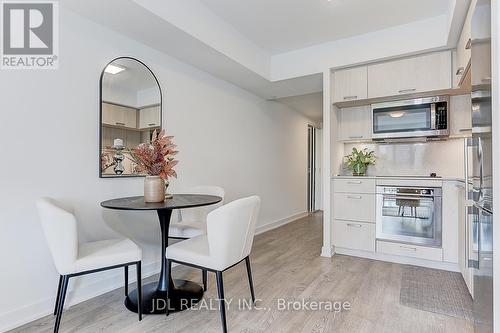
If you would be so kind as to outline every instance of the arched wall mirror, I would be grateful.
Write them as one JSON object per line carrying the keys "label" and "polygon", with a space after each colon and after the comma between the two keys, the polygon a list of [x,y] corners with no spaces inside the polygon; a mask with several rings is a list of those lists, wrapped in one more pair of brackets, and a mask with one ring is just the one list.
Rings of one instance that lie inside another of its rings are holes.
{"label": "arched wall mirror", "polygon": [[152,71],[143,63],[136,59],[128,57],[120,57],[110,62],[104,69],[101,75],[100,84],[100,158],[99,173],[101,178],[122,177],[132,177],[145,176],[136,170],[136,166],[131,160],[129,151],[141,143],[149,142],[154,129],[160,130],[162,122],[162,94],[158,81]]}

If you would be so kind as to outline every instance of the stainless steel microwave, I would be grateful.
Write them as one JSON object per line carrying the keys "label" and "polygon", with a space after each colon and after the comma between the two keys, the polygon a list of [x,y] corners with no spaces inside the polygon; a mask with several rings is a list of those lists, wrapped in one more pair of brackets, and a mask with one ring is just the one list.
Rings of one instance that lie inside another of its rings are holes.
{"label": "stainless steel microwave", "polygon": [[372,121],[373,127],[372,138],[377,140],[400,138],[427,137],[441,137],[449,135],[449,96],[437,96],[405,100],[371,104],[372,114]]}

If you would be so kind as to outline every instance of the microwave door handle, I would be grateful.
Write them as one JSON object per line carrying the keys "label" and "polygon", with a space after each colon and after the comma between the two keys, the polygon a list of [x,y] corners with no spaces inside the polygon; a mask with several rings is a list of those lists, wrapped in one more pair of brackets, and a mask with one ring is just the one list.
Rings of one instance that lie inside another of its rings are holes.
{"label": "microwave door handle", "polygon": [[430,104],[430,105],[431,129],[434,130],[436,129],[436,104],[434,103]]}

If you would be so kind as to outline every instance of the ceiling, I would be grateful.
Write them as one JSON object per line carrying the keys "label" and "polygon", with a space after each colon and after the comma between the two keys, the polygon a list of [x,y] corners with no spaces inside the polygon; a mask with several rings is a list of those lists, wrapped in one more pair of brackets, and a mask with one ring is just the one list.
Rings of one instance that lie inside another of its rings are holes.
{"label": "ceiling", "polygon": [[313,119],[317,119],[323,86],[324,74],[328,75],[330,69],[424,53],[437,50],[455,48],[471,0],[255,0],[249,1],[217,0],[66,0],[61,2],[62,11],[69,10],[158,51],[234,84],[263,98],[284,103]]}
{"label": "ceiling", "polygon": [[104,72],[103,77],[103,84],[117,87],[121,90],[125,90],[137,92],[139,91],[158,87],[156,80],[152,74],[145,65],[132,59],[124,58],[115,60],[111,63],[126,69],[116,74],[112,74]]}
{"label": "ceiling", "polygon": [[260,47],[272,54],[276,54],[349,37],[446,14],[449,9],[450,0],[302,0],[258,0],[246,1],[224,0],[199,0],[207,7],[218,16],[227,22]]}
{"label": "ceiling", "polygon": [[322,92],[318,92],[320,93],[315,93],[288,97],[276,99],[276,101],[282,103],[286,105],[292,109],[300,113],[310,119],[318,123],[322,123],[323,103],[323,96]]}

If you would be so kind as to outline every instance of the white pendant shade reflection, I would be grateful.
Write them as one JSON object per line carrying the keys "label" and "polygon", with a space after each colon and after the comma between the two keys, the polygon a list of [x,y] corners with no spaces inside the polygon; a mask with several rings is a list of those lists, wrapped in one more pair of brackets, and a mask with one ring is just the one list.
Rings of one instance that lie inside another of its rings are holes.
{"label": "white pendant shade reflection", "polygon": [[117,74],[125,70],[127,68],[116,65],[110,64],[105,68],[105,72],[111,74]]}

